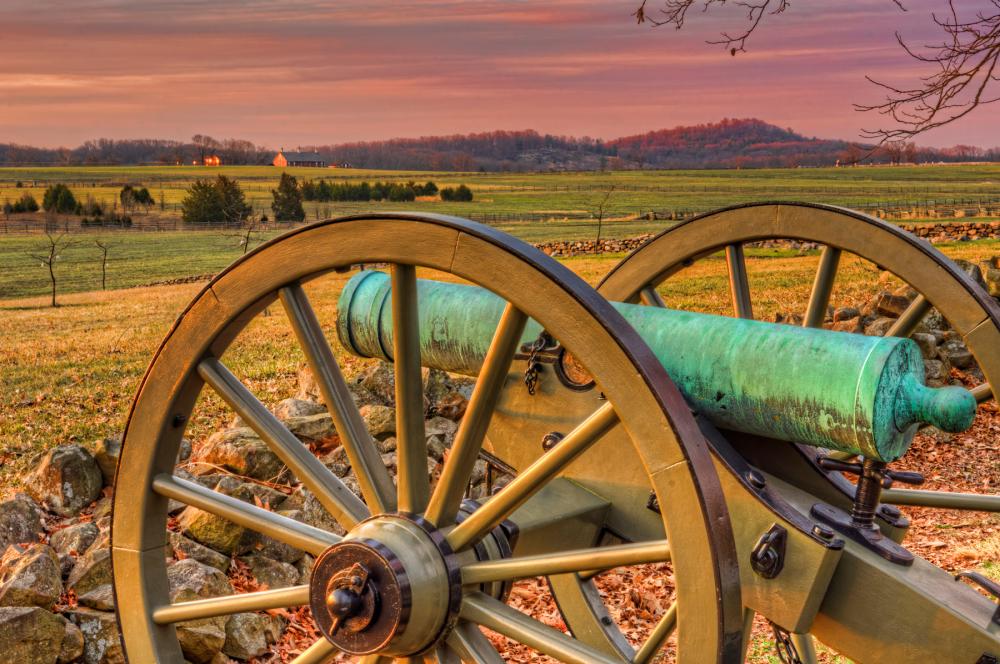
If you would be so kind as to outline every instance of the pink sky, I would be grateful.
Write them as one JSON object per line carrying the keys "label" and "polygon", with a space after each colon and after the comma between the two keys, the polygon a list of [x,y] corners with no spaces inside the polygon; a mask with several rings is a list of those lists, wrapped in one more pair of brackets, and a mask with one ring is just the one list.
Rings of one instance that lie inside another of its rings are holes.
{"label": "pink sky", "polygon": [[[918,43],[935,39],[929,12],[944,9],[945,0],[906,0],[906,14],[890,0],[797,0],[782,16],[770,17],[745,54],[733,58],[704,41],[743,24],[743,14],[736,8],[692,13],[685,31],[636,25],[630,15],[639,0],[447,0],[379,2],[352,0],[104,0],[3,0],[0,10],[0,142],[74,146],[94,137],[187,139],[196,133],[249,139],[273,147],[501,129],[533,128],[542,132],[610,138],[660,128],[714,121],[727,117],[755,117],[814,136],[853,139],[881,118],[853,111],[852,103],[876,101],[879,92],[863,78],[866,73],[898,83],[912,83],[922,71],[894,44],[894,29]],[[1000,145],[1000,107],[984,107],[965,120],[920,138],[923,145]],[[962,0],[971,9],[981,0]]]}

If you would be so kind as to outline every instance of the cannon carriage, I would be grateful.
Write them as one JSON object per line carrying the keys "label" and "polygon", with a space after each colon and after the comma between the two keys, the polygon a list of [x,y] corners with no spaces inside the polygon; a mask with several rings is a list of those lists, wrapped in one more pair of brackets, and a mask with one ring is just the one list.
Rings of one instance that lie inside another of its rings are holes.
{"label": "cannon carriage", "polygon": [[[938,252],[880,221],[831,207],[763,203],[705,215],[666,231],[620,263],[595,290],[547,256],[492,229],[454,218],[404,214],[350,217],[294,230],[240,260],[213,281],[178,319],[151,363],[130,414],[117,474],[111,543],[118,613],[128,657],[133,662],[182,662],[186,657],[175,626],[242,612],[307,606],[323,637],[292,661],[303,664],[353,656],[360,661],[503,662],[481,627],[561,662],[742,662],[755,613],[771,622],[788,659],[815,662],[812,636],[858,662],[932,661],[993,663],[1000,655],[1000,629],[995,601],[906,550],[906,517],[886,503],[941,505],[996,511],[995,499],[885,488],[921,479],[894,466],[922,423],[957,432],[970,425],[977,400],[992,399],[991,381],[1000,380],[1000,307]],[[171,502],[213,513],[317,557],[308,582],[294,587],[171,603],[163,551]],[[217,394],[260,437],[340,527],[321,529],[207,488],[173,473],[180,442],[203,389]],[[224,354],[253,318],[270,307],[281,308],[319,386],[356,480],[357,493],[320,461],[264,406],[226,364]],[[753,321],[742,245],[774,237],[801,239],[825,245],[802,329]],[[847,251],[882,265],[920,293],[884,339],[820,329],[841,255]],[[393,363],[398,458],[395,478],[389,473],[361,418],[331,343],[358,355]],[[971,392],[959,387],[927,388],[915,344],[906,339],[933,306],[950,321],[975,356],[988,382]],[[436,482],[428,477],[421,371],[424,366],[476,377],[468,407]],[[736,319],[666,310],[657,288],[679,269],[722,249],[726,254]],[[639,565],[658,565],[666,609],[653,628],[637,635],[615,618],[614,596],[599,589],[603,571]],[[567,631],[556,629],[508,605],[512,582],[544,576]],[[318,319],[306,294],[310,280],[373,265],[344,281],[335,321]],[[469,476],[483,458],[510,475],[507,484],[477,501],[465,499]],[[794,372],[777,373],[778,348],[792,353]],[[990,580],[974,575],[971,580],[996,593]],[[434,280],[417,279],[417,268],[433,271]]]}

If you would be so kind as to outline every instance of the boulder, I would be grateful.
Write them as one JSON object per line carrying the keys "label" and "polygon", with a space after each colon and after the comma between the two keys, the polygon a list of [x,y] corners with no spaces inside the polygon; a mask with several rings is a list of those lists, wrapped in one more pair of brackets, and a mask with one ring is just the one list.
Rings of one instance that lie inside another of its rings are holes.
{"label": "boulder", "polygon": [[69,664],[77,661],[83,657],[85,643],[82,631],[72,622],[63,617],[64,627],[64,634],[59,656],[58,655],[57,664]]}
{"label": "boulder", "polygon": [[396,431],[396,413],[394,408],[387,406],[377,405],[365,405],[360,408],[361,416],[365,423],[371,435],[377,439],[389,437],[394,435]]}
{"label": "boulder", "polygon": [[37,606],[52,610],[63,592],[61,568],[58,557],[52,548],[43,544],[34,544],[23,548],[17,545],[10,545],[0,560],[0,606]]}
{"label": "boulder", "polygon": [[295,435],[302,440],[311,441],[320,441],[335,437],[337,433],[330,415],[325,412],[317,414],[289,417],[285,421],[286,427]]}
{"label": "boulder", "polygon": [[[185,559],[170,565],[167,570],[171,601],[176,603],[231,594],[234,590],[225,575],[220,570],[191,559]],[[196,664],[206,664],[212,661],[221,650],[225,642],[225,617],[215,617],[181,623],[177,626],[178,639],[185,657]]]}
{"label": "boulder", "polygon": [[59,659],[66,630],[64,620],[55,614],[40,607],[1,607],[0,612],[0,650],[2,661],[20,664],[52,664]]}
{"label": "boulder", "polygon": [[212,549],[182,535],[175,532],[169,532],[168,536],[174,559],[181,560],[190,558],[218,569],[223,572],[227,572],[230,566],[231,559],[227,556],[217,552]]}
{"label": "boulder", "polygon": [[985,280],[979,265],[963,259],[954,259],[954,263],[975,283],[985,290],[988,290],[988,286]]}
{"label": "boulder", "polygon": [[110,550],[107,546],[100,546],[101,542],[95,542],[82,557],[78,558],[67,580],[66,587],[73,590],[79,596],[83,595],[98,587],[112,582],[112,570]]}
{"label": "boulder", "polygon": [[105,484],[109,486],[113,485],[122,443],[120,436],[113,436],[102,439],[95,444],[95,452],[94,457],[98,465],[104,479]]}
{"label": "boulder", "polygon": [[860,317],[860,310],[855,307],[842,307],[834,310],[833,317],[833,321],[836,322],[846,321]]}
{"label": "boulder", "polygon": [[874,306],[874,310],[877,315],[887,317],[898,318],[906,309],[910,305],[910,300],[906,297],[902,295],[896,295],[883,290],[877,297]]}
{"label": "boulder", "polygon": [[82,595],[78,596],[78,603],[83,606],[97,610],[108,611],[114,611],[115,605],[113,589],[111,584],[104,584],[93,589]]}
{"label": "boulder", "polygon": [[74,556],[82,554],[90,547],[100,534],[99,529],[91,522],[83,522],[68,526],[52,533],[49,540],[51,546],[59,556]]}
{"label": "boulder", "polygon": [[[264,535],[260,535],[258,541],[255,546],[255,553],[259,554],[268,558],[287,563],[294,563],[301,559],[304,554],[302,550]],[[303,519],[301,510],[281,510],[277,514],[299,521]]]}
{"label": "boulder", "polygon": [[886,332],[891,328],[895,321],[893,318],[885,317],[879,317],[864,328],[864,333],[869,336],[885,336]]}
{"label": "boulder", "polygon": [[395,451],[397,448],[397,439],[393,436],[382,439],[376,439],[376,447],[380,454],[384,454]]}
{"label": "boulder", "polygon": [[[228,556],[249,550],[256,538],[256,534],[240,525],[219,516],[188,506],[177,517],[181,533],[203,545]],[[233,477],[223,476],[215,486],[214,490],[249,503],[256,503],[255,498],[264,504],[271,494],[265,493],[265,499],[258,498],[261,491],[272,491],[266,487],[242,482]],[[279,496],[284,496],[279,492],[273,492]]]}
{"label": "boulder", "polygon": [[284,469],[284,464],[257,435],[253,430],[247,427],[227,429],[213,434],[193,454],[192,461],[206,463],[223,468],[235,474],[262,480],[271,480],[279,476]]}
{"label": "boulder", "polygon": [[460,420],[464,415],[468,406],[468,398],[463,394],[459,392],[451,392],[435,403],[432,407],[432,412],[454,421]]}
{"label": "boulder", "polygon": [[439,416],[433,416],[425,422],[425,434],[428,436],[439,436],[446,446],[450,447],[453,441],[458,428],[457,423],[449,419]]}
{"label": "boulder", "polygon": [[42,520],[43,513],[36,503],[24,494],[17,494],[14,498],[0,503],[0,550],[6,550],[9,545],[21,543],[31,543],[37,541],[44,532]]}
{"label": "boulder", "polygon": [[77,626],[84,636],[83,660],[84,664],[126,664],[124,653],[121,643],[118,625],[114,613],[101,611],[85,608],[76,608],[66,612],[67,617]]}
{"label": "boulder", "polygon": [[921,353],[924,359],[933,359],[937,357],[938,349],[937,339],[934,334],[915,332],[910,337],[920,347]]}
{"label": "boulder", "polygon": [[26,488],[30,495],[44,507],[50,511],[61,516],[75,516],[100,496],[103,488],[103,476],[97,463],[91,454],[78,445],[65,445],[54,448],[45,454],[40,464],[26,480]]}
{"label": "boulder", "polygon": [[240,557],[241,561],[248,565],[254,578],[262,588],[274,589],[288,587],[298,584],[300,574],[294,565],[276,560],[257,554]]}
{"label": "boulder", "polygon": [[926,384],[932,387],[941,387],[947,383],[949,376],[949,368],[945,363],[940,360],[929,359],[931,360],[924,360]]}
{"label": "boulder", "polygon": [[384,405],[392,405],[395,400],[395,386],[393,365],[385,362],[378,361],[373,363],[368,367],[353,381],[362,388],[364,395],[371,395],[373,401],[369,402]]}
{"label": "boulder", "polygon": [[288,398],[281,401],[273,407],[272,412],[279,419],[284,421],[296,417],[303,417],[327,413],[327,408],[323,403],[311,400],[306,400],[295,398]]}
{"label": "boulder", "polygon": [[953,339],[944,342],[939,349],[939,355],[943,360],[947,360],[951,366],[961,369],[966,369],[972,366],[975,360],[973,356],[964,343],[957,339]]}
{"label": "boulder", "polygon": [[226,637],[222,652],[232,658],[244,661],[266,654],[270,644],[268,638],[272,629],[270,617],[255,613],[234,614],[226,624],[225,631]]}

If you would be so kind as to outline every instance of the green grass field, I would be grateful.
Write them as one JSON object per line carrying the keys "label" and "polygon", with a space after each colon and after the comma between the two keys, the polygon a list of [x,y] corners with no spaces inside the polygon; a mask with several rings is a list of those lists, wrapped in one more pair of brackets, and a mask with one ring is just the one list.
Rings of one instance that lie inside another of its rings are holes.
{"label": "green grass field", "polygon": [[[455,214],[483,221],[530,242],[590,239],[597,235],[594,212],[610,187],[614,187],[602,232],[603,237],[628,237],[662,230],[675,222],[637,218],[651,211],[704,211],[741,202],[781,199],[826,202],[855,207],[906,201],[1000,200],[1000,165],[688,171],[631,171],[600,173],[506,174],[365,171],[354,169],[291,169],[299,177],[357,180],[434,181],[441,186],[469,183],[477,196],[472,203],[448,203],[437,200],[420,200],[410,203],[306,203],[308,221],[360,212],[398,209]],[[100,252],[94,240],[109,241],[108,288],[130,287],[173,278],[217,272],[244,252],[238,233],[211,231],[194,233],[165,231],[151,233],[134,231],[74,234],[73,244],[62,252],[56,267],[60,293],[81,292],[100,288]],[[124,183],[143,183],[158,201],[162,195],[166,207],[136,219],[148,226],[161,219],[165,228],[173,228],[178,218],[177,207],[192,181],[222,173],[238,180],[259,213],[269,213],[270,193],[282,171],[269,166],[208,168],[191,166],[135,167],[0,168],[0,201],[16,198],[28,191],[40,200],[45,187],[56,182],[67,183],[82,200],[88,196],[111,202]],[[5,224],[0,217],[0,299],[43,295],[49,288],[47,269],[29,256],[45,249],[45,237],[3,232],[4,228],[41,227],[45,216],[39,212]],[[275,229],[254,234],[252,246],[278,234]],[[60,219],[60,223],[76,222],[76,217]]]}

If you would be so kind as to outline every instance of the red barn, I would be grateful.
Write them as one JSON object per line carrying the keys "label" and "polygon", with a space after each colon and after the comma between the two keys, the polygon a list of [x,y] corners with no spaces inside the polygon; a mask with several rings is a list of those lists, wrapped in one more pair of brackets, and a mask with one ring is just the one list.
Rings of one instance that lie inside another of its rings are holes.
{"label": "red barn", "polygon": [[282,149],[276,156],[272,162],[274,166],[281,167],[327,167],[327,163],[317,152],[286,152]]}

